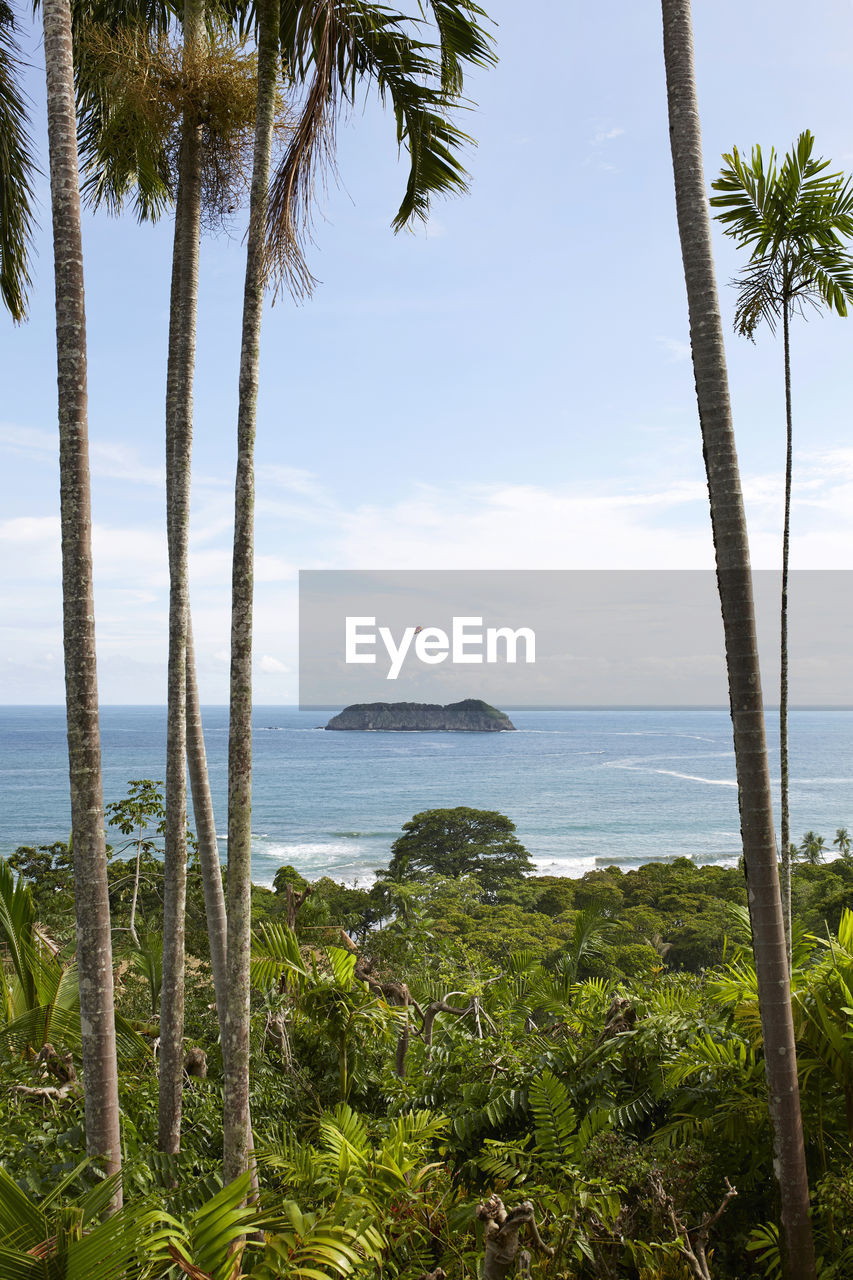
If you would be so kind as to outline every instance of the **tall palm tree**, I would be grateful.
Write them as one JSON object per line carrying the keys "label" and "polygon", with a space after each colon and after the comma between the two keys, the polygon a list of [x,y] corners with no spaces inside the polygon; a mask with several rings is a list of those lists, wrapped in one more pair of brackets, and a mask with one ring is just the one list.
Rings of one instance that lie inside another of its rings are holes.
{"label": "tall palm tree", "polygon": [[18,82],[19,53],[16,40],[15,15],[6,0],[0,0],[0,298],[16,322],[20,322],[26,317],[27,291],[30,282],[27,261],[32,225],[32,178],[34,166],[30,151],[24,96]]}
{"label": "tall palm tree", "polygon": [[792,455],[792,408],[789,327],[794,313],[804,314],[807,304],[847,315],[847,303],[853,300],[853,259],[842,242],[853,234],[853,183],[839,173],[826,173],[830,161],[813,158],[814,139],[809,131],[803,132],[777,171],[775,151],[771,149],[766,164],[759,146],[753,148],[749,163],[735,149],[723,156],[725,166],[711,187],[722,194],[712,197],[711,205],[725,211],[716,215],[726,233],[751,254],[736,283],[739,290],[735,319],[736,331],[752,340],[763,319],[773,333],[782,318],[786,417],[786,456],[780,624],[780,701],[781,879],[790,968],[791,946],[791,851],[789,801],[788,698],[788,597]]}
{"label": "tall palm tree", "polygon": [[179,1150],[183,1083],[184,927],[186,876],[187,767],[192,789],[218,1014],[224,1034],[226,949],[225,905],[202,728],[189,607],[188,538],[200,236],[203,208],[210,214],[228,184],[232,142],[239,158],[240,138],[254,114],[246,59],[208,14],[203,0],[186,0],[180,9],[183,43],[176,49],[165,36],[172,14],[168,0],[114,8],[107,4],[97,11],[98,26],[81,22],[77,45],[78,91],[90,202],[118,211],[132,197],[139,219],[154,219],[175,202],[166,399],[167,511],[170,587],[163,980],[159,1107],[159,1144],[165,1152]]}
{"label": "tall palm tree", "polygon": [[226,996],[223,1043],[224,1091],[224,1177],[230,1183],[248,1168],[252,1137],[249,1113],[249,1044],[251,929],[251,685],[254,489],[253,462],[259,366],[259,349],[265,275],[265,242],[267,199],[278,81],[280,0],[257,0],[258,37],[257,107],[244,290],[239,384],[232,605],[228,790],[228,838]]}
{"label": "tall palm tree", "polygon": [[[225,1078],[224,1165],[226,1180],[236,1177],[246,1168],[250,1135],[248,1126],[251,917],[252,617],[254,546],[254,463],[260,336],[265,281],[270,271],[288,279],[296,290],[310,288],[311,279],[301,252],[300,233],[307,215],[315,167],[332,153],[335,122],[341,106],[351,105],[361,83],[372,83],[394,108],[398,142],[407,145],[411,163],[406,190],[393,224],[398,230],[415,217],[427,218],[433,195],[465,190],[466,176],[456,152],[468,140],[448,116],[461,97],[465,64],[487,65],[495,61],[491,42],[479,24],[485,12],[470,0],[421,0],[420,19],[432,16],[438,40],[434,45],[410,34],[410,19],[383,6],[361,0],[291,0],[280,6],[272,0],[258,3],[258,97],[240,365],[232,595],[228,810],[228,1010],[223,1052]],[[272,121],[280,54],[294,85],[304,87],[303,105],[291,141],[270,186]]]}
{"label": "tall palm tree", "polygon": [[[194,104],[184,112],[175,218],[166,396],[166,453],[167,521],[170,589],[167,725],[163,957],[163,991],[160,1024],[160,1077],[158,1107],[158,1146],[171,1154],[179,1150],[183,1083],[184,978],[184,930],[187,865],[187,798],[186,759],[187,645],[189,622],[189,579],[188,564],[193,393],[202,193],[202,130],[199,106]],[[185,0],[183,25],[184,65],[189,71],[200,54],[204,38],[204,0]]]}
{"label": "tall palm tree", "polygon": [[121,1168],[112,957],[101,773],[91,549],[91,518],[88,453],[85,312],[71,18],[68,0],[42,0],[56,293],[62,549],[63,621],[78,965],[79,969],[87,1151],[103,1158],[109,1173]]}
{"label": "tall palm tree", "polygon": [[788,1280],[814,1280],[815,1270],[786,947],[775,842],[746,525],[733,432],[723,338],[712,251],[710,217],[704,181],[700,125],[695,80],[690,0],[662,0],[664,52],[677,215],[689,309],[691,346],[706,469],[725,642],[742,837],[760,1005],[776,1175],[779,1185]]}

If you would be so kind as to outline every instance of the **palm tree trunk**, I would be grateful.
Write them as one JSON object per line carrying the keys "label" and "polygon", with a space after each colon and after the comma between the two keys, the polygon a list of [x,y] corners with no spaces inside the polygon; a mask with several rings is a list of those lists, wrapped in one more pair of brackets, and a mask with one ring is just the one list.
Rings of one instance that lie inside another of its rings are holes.
{"label": "palm tree trunk", "polygon": [[783,915],[779,884],[757,648],[747,534],[732,425],[724,347],[711,244],[710,220],[702,163],[701,137],[695,81],[690,0],[662,0],[664,44],[670,129],[678,222],[688,299],[692,353],[708,485],[726,651],[742,836],[763,1036],[776,1174],[781,1200],[786,1276],[793,1280],[814,1280],[815,1271]]}
{"label": "palm tree trunk", "polygon": [[227,928],[225,903],[212,799],[210,788],[199,700],[191,620],[188,616],[186,679],[187,756],[207,922],[212,971],[217,1011],[221,1030],[226,1002],[226,966]]}
{"label": "palm tree trunk", "polygon": [[786,409],[786,463],[781,592],[780,643],[780,756],[782,899],[786,933],[789,973],[792,965],[791,851],[789,805],[788,720],[788,584],[792,474],[792,417],[789,327],[789,307],[786,299],[783,306],[783,332]]}
{"label": "palm tree trunk", "polygon": [[141,846],[142,836],[142,828],[140,827],[138,835],[137,850],[135,865],[133,889],[129,921],[129,931],[134,944],[137,948],[140,946],[139,939],[135,924],[140,880],[142,850]]}
{"label": "palm tree trunk", "polygon": [[247,1169],[251,1141],[249,1115],[249,1049],[251,909],[252,635],[254,539],[254,461],[261,325],[265,276],[266,215],[277,80],[279,8],[273,0],[261,0],[258,6],[258,94],[244,297],[238,409],[238,456],[235,495],[235,524],[233,553],[228,806],[228,917],[226,1034],[223,1043],[224,1077],[224,1175],[227,1183]]}
{"label": "palm tree trunk", "polygon": [[[188,548],[193,392],[201,201],[201,128],[192,115],[184,119],[175,221],[166,402],[167,512],[170,580],[163,956],[163,979],[160,1027],[160,1077],[158,1111],[158,1145],[164,1153],[179,1151],[183,1080],[184,967],[187,797],[186,776],[186,680],[188,616]],[[203,0],[186,0],[184,27],[184,60],[195,58],[203,33]]]}
{"label": "palm tree trunk", "polygon": [[[191,619],[188,623],[187,654],[187,758],[198,844],[216,1004],[220,1035],[224,1041],[227,998],[227,920],[208,771],[199,700]],[[252,1199],[257,1200],[259,1196],[259,1183],[256,1163],[252,1162]],[[249,1152],[254,1149],[249,1115]]]}
{"label": "palm tree trunk", "polygon": [[[43,17],[55,272],[60,454],[64,650],[78,968],[79,976],[87,1153],[102,1158],[107,1172],[118,1172],[121,1163],[111,936],[104,826],[92,576],[91,519],[88,455],[86,342],[83,268],[70,7],[66,0],[43,0]],[[122,1203],[119,1190],[113,1205]]]}

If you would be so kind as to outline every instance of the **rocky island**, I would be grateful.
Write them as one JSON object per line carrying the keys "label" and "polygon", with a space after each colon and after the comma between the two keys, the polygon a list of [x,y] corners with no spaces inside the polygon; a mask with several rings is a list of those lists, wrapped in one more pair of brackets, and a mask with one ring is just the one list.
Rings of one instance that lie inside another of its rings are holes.
{"label": "rocky island", "polygon": [[393,731],[439,731],[494,732],[516,729],[505,714],[481,700],[468,699],[448,706],[404,702],[353,704],[331,719],[324,728],[330,730]]}

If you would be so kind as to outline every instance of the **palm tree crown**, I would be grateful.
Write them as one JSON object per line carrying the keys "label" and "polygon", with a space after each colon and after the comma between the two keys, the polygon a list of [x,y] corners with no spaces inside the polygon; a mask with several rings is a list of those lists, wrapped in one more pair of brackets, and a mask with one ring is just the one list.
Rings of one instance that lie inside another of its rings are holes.
{"label": "palm tree crown", "polygon": [[773,332],[783,309],[804,311],[805,304],[824,305],[842,315],[847,315],[847,304],[853,297],[853,261],[842,240],[853,235],[853,182],[838,173],[827,173],[829,161],[813,157],[814,137],[805,130],[777,169],[775,150],[771,149],[766,164],[760,146],[753,147],[749,163],[736,149],[724,156],[725,166],[711,187],[722,194],[711,197],[711,205],[724,211],[714,215],[740,247],[751,249],[751,257],[738,278],[739,294],[734,326],[741,335],[751,338],[762,319]]}

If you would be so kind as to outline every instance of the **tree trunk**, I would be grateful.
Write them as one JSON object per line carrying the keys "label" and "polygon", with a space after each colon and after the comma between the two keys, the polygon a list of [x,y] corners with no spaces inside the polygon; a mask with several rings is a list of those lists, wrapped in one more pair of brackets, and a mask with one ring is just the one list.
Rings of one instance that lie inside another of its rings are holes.
{"label": "tree trunk", "polygon": [[691,344],[708,485],[726,651],[742,836],[764,1045],[776,1174],[781,1198],[786,1275],[792,1280],[814,1280],[815,1270],[784,927],[773,822],[746,527],[732,425],[722,330],[712,255],[710,221],[702,163],[701,140],[693,60],[692,24],[689,0],[662,0],[665,66],[678,223],[689,306]]}
{"label": "tree trunk", "polygon": [[[60,458],[64,651],[78,969],[79,977],[87,1154],[101,1158],[108,1173],[118,1172],[121,1163],[111,936],[103,810],[92,574],[90,493],[88,453],[86,342],[83,268],[70,10],[66,0],[43,0],[43,15],[55,276]],[[113,1206],[122,1202],[118,1191]]]}
{"label": "tree trunk", "polygon": [[247,1169],[250,1145],[249,1102],[249,1048],[251,909],[252,629],[254,537],[254,447],[256,424],[260,338],[265,277],[266,215],[277,80],[279,9],[274,0],[260,0],[258,7],[258,92],[245,283],[239,387],[238,437],[232,589],[228,818],[228,916],[226,1033],[223,1042],[224,1080],[224,1175],[227,1183]]}
{"label": "tree trunk", "polygon": [[[174,236],[166,407],[166,443],[167,517],[170,580],[163,953],[158,1141],[161,1150],[170,1154],[179,1151],[183,1080],[184,964],[187,799],[186,788],[186,683],[188,604],[188,545],[193,393],[201,199],[201,128],[192,114],[184,115]],[[203,5],[200,0],[186,0],[184,27],[184,62],[195,57],[203,36]]]}
{"label": "tree trunk", "polygon": [[224,1011],[226,1007],[226,967],[227,927],[224,895],[200,708],[191,620],[188,615],[186,686],[187,756],[207,922],[213,980],[220,1030],[224,1029]]}
{"label": "tree trunk", "polygon": [[141,845],[142,839],[142,829],[141,826],[138,833],[137,852],[135,867],[132,898],[129,921],[129,931],[134,944],[138,949],[140,945],[139,939],[135,924],[140,880],[142,849]]}
{"label": "tree trunk", "polygon": [[792,476],[792,421],[789,322],[789,307],[786,299],[783,305],[783,333],[786,407],[786,460],[780,626],[780,760],[782,897],[788,959],[789,975],[792,965],[791,851],[789,806],[788,719],[788,581]]}

